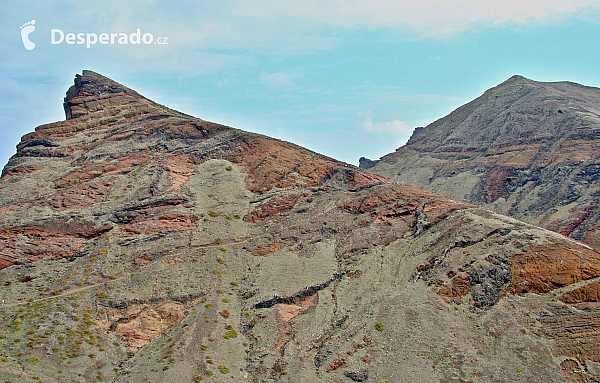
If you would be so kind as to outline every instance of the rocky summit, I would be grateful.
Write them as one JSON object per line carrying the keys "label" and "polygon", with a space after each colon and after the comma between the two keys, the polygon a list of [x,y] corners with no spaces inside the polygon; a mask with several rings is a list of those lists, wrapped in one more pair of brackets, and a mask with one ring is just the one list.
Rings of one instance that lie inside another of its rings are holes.
{"label": "rocky summit", "polygon": [[[0,377],[11,382],[379,382],[578,382],[600,378],[600,253],[573,239],[458,200],[388,180],[295,145],[188,116],[151,101],[132,90],[91,71],[83,71],[65,97],[66,120],[45,125],[24,136],[0,179],[0,296],[6,304],[0,308]],[[522,146],[505,148],[507,164],[532,155]],[[561,104],[560,117],[574,124],[581,112],[572,104]],[[514,78],[506,86],[516,87],[526,98],[528,81]],[[572,149],[570,164],[586,152]],[[552,85],[558,90],[573,85]],[[515,112],[514,119],[528,118]]]}
{"label": "rocky summit", "polygon": [[600,141],[600,89],[567,82],[545,83],[514,76],[476,99],[424,128],[418,128],[405,146],[383,157],[371,171],[396,181],[408,183],[464,201],[490,208],[494,211],[543,227],[584,242],[600,250],[600,207],[597,200],[600,195],[600,151],[595,147]]}

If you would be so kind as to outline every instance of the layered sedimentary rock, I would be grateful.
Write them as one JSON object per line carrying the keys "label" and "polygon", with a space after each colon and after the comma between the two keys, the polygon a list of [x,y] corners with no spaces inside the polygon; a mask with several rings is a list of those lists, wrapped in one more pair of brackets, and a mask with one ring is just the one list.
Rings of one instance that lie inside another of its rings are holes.
{"label": "layered sedimentary rock", "polygon": [[68,382],[82,381],[263,382],[543,381],[547,383],[600,377],[600,349],[597,337],[600,253],[570,238],[417,187],[393,184],[388,180],[292,144],[198,119],[170,110],[101,75],[85,70],[64,99],[67,120],[41,126],[24,138],[0,179],[0,293],[7,305],[0,309],[0,374],[5,380]]}
{"label": "layered sedimentary rock", "polygon": [[393,153],[386,155],[371,171],[397,181],[411,184],[471,203],[487,207],[493,210],[549,229],[599,248],[598,236],[600,211],[598,201],[600,186],[600,155],[596,147],[600,141],[600,89],[567,82],[545,83],[532,81],[519,76],[514,76],[476,99],[424,128],[417,128],[408,143]]}

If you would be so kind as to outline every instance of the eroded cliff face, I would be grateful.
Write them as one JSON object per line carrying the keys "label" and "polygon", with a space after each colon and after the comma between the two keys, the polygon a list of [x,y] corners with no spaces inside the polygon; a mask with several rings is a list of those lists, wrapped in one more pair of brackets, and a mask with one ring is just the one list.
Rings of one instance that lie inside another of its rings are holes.
{"label": "eroded cliff face", "polygon": [[291,382],[362,381],[558,381],[600,377],[598,290],[600,255],[589,247],[558,234],[413,186],[392,184],[388,180],[292,144],[197,119],[166,108],[101,75],[85,70],[65,97],[66,121],[41,126],[25,137],[0,179],[0,293],[7,305],[0,310],[0,375],[12,381],[226,381],[287,381]]}
{"label": "eroded cliff face", "polygon": [[555,83],[542,83],[515,76],[473,101],[459,108],[447,116],[423,128],[416,130],[407,144],[382,159],[371,171],[396,181],[408,183],[471,203],[487,207],[497,212],[543,227],[584,242],[596,248],[600,246],[598,238],[599,216],[598,197],[600,174],[599,152],[595,149],[600,139],[600,89],[565,82]]}

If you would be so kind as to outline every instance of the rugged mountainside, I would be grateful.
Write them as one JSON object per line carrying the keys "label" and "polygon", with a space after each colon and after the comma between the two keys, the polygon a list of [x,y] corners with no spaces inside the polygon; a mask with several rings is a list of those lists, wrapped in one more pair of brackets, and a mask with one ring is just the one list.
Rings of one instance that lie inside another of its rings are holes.
{"label": "rugged mountainside", "polygon": [[489,208],[494,211],[543,227],[584,242],[596,248],[600,248],[600,208],[598,201],[600,194],[600,152],[596,146],[600,141],[600,89],[567,82],[551,83],[534,82],[519,76],[514,76],[476,99],[424,128],[417,129],[407,144],[395,152],[385,156],[370,170],[392,180],[410,184],[450,196],[457,199]]}
{"label": "rugged mountainside", "polygon": [[394,185],[385,179],[289,143],[215,124],[172,111],[101,75],[85,70],[65,98],[67,120],[41,126],[23,138],[0,179],[0,295],[7,303],[0,310],[0,374],[6,381],[81,382],[87,381],[216,382],[343,382],[488,381],[555,382],[600,379],[600,254],[573,239],[408,185]]}

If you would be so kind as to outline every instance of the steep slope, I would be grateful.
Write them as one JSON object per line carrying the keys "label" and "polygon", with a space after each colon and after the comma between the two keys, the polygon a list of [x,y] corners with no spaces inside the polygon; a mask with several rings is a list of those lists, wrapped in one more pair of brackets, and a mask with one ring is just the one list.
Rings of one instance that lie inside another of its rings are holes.
{"label": "steep slope", "polygon": [[57,382],[117,381],[188,382],[196,381],[315,382],[495,381],[550,382],[600,378],[599,253],[567,237],[408,185],[399,185],[295,145],[190,117],[163,107],[96,73],[84,71],[65,97],[66,121],[41,126],[24,138],[0,179],[1,298],[8,304],[0,310],[0,374],[5,380]]}
{"label": "steep slope", "polygon": [[600,210],[598,204],[600,193],[600,154],[596,146],[600,139],[600,89],[566,82],[554,83],[535,82],[519,76],[514,76],[476,99],[424,128],[417,129],[407,144],[382,159],[371,171],[397,181],[407,183],[485,207],[585,242],[596,248],[600,248],[599,226]]}

